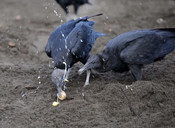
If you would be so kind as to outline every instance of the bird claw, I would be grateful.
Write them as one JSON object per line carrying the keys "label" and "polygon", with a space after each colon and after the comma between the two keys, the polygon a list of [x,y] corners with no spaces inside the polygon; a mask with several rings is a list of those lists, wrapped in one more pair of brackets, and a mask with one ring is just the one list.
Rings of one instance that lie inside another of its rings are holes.
{"label": "bird claw", "polygon": [[85,82],[84,86],[82,87],[87,87],[85,86],[89,85],[89,82]]}

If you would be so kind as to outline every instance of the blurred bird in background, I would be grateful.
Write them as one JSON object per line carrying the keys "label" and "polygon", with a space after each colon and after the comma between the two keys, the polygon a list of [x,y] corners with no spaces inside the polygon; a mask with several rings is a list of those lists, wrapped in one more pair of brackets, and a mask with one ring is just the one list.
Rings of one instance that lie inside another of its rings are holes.
{"label": "blurred bird in background", "polygon": [[68,14],[69,12],[68,7],[69,5],[73,5],[74,7],[74,12],[76,16],[78,11],[79,6],[86,4],[87,4],[91,5],[92,4],[87,1],[89,0],[56,0],[57,3],[62,7],[65,12],[67,16],[66,20],[67,19],[68,22]]}

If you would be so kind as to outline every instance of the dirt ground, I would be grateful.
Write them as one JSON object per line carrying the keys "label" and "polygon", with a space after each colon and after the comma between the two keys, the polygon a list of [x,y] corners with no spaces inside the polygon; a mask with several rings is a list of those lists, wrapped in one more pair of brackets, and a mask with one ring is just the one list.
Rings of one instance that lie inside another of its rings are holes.
{"label": "dirt ground", "polygon": [[[91,76],[90,85],[85,88],[82,87],[85,81],[85,74],[79,76],[77,72],[83,65],[79,63],[75,64],[72,70],[66,91],[67,99],[63,101],[56,107],[52,106],[52,102],[56,100],[57,91],[54,85],[51,81],[51,74],[53,70],[52,60],[47,57],[45,53],[45,47],[50,33],[66,20],[65,14],[58,4],[53,0],[1,0],[0,7],[0,128],[72,128],[70,127],[79,128],[148,128],[175,128],[175,52],[168,55],[164,60],[148,65],[143,68],[143,80],[135,83],[131,72],[121,74],[119,73],[109,72],[101,74],[94,72]],[[79,7],[78,16],[81,17],[98,13],[105,12],[104,16],[92,18],[95,23],[94,27],[96,31],[99,31],[110,35],[107,37],[102,37],[97,39],[93,48],[90,54],[100,53],[108,42],[111,39],[122,33],[132,30],[163,27],[174,27],[175,19],[175,0],[89,0],[93,5],[86,5]],[[73,16],[73,9],[70,5],[70,16]],[[31,85],[34,89],[26,89],[27,85]],[[13,43],[9,47],[9,42]],[[126,85],[132,85],[127,88]]]}

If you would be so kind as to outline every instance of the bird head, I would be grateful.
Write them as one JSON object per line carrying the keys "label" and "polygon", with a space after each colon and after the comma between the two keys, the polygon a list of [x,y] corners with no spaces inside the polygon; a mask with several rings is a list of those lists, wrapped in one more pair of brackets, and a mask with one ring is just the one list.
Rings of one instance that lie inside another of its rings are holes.
{"label": "bird head", "polygon": [[[61,97],[62,86],[66,83],[64,82],[68,80],[66,79],[65,79],[67,71],[67,68],[63,69],[59,69],[58,68],[54,69],[54,71],[52,73],[52,77],[51,75],[52,81],[55,85],[56,85],[58,93],[57,95],[57,99],[60,95]],[[65,66],[66,68],[67,66],[67,65],[64,61],[63,63]]]}
{"label": "bird head", "polygon": [[100,54],[95,54],[97,55],[94,55],[88,59],[87,63],[80,69],[79,68],[78,74],[81,75],[84,71],[88,70],[93,69],[97,70],[102,68],[103,66],[103,60]]}
{"label": "bird head", "polygon": [[64,83],[64,73],[65,73],[64,69],[54,69],[53,73],[52,71],[52,77],[51,75],[52,81],[56,86],[58,93],[58,95],[61,95],[62,87]]}

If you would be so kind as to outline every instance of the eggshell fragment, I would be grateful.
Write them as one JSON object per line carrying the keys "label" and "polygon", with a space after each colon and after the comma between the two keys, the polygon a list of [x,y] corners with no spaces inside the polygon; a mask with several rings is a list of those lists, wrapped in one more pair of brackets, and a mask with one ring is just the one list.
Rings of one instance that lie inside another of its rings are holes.
{"label": "eggshell fragment", "polygon": [[26,89],[36,89],[36,87],[32,85],[28,84],[27,86],[26,84]]}
{"label": "eggshell fragment", "polygon": [[15,17],[16,20],[21,20],[23,18],[19,15],[18,15],[16,16]]}
{"label": "eggshell fragment", "polygon": [[56,106],[60,103],[58,102],[56,102],[54,101],[52,105],[55,106]]}
{"label": "eggshell fragment", "polygon": [[61,96],[57,97],[61,100],[64,100],[66,98],[66,94],[62,89],[61,94]]}
{"label": "eggshell fragment", "polygon": [[15,43],[11,42],[8,43],[10,47],[15,47],[17,45]]}
{"label": "eggshell fragment", "polygon": [[111,32],[112,32],[112,29],[110,27],[108,31]]}

